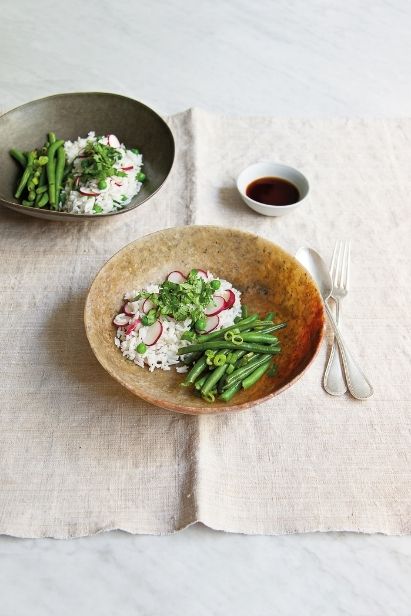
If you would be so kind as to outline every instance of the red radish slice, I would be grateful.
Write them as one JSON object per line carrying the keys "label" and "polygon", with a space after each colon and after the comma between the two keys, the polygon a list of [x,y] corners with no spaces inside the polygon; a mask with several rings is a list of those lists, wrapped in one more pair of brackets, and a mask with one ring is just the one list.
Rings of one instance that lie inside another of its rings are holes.
{"label": "red radish slice", "polygon": [[198,269],[197,272],[198,276],[203,279],[206,280],[208,279],[207,272],[201,269]]}
{"label": "red radish slice", "polygon": [[132,332],[140,327],[141,323],[140,319],[137,318],[129,323],[129,325],[128,325],[125,333],[128,335],[132,333]]}
{"label": "red radish slice", "polygon": [[121,327],[128,325],[130,318],[125,313],[121,313],[117,315],[116,316],[113,320],[114,325]]}
{"label": "red radish slice", "polygon": [[206,318],[206,326],[204,330],[202,330],[206,333],[210,333],[218,327],[219,323],[219,318],[217,315],[213,315]]}
{"label": "red radish slice", "polygon": [[122,183],[114,182],[115,185],[119,187],[123,186],[122,185]]}
{"label": "red radish slice", "polygon": [[167,279],[169,281],[177,284],[181,284],[185,282],[186,282],[186,277],[179,271],[173,271],[168,274]]}
{"label": "red radish slice", "polygon": [[143,302],[142,309],[145,314],[148,314],[149,311],[155,307],[154,303],[148,298]]}
{"label": "red radish slice", "polygon": [[107,135],[108,143],[108,145],[114,148],[119,148],[121,144],[116,136],[112,134],[108,134],[110,135]]}
{"label": "red radish slice", "polygon": [[147,346],[151,346],[155,344],[161,336],[163,331],[163,327],[161,322],[157,320],[154,324],[148,327],[142,336],[143,341]]}
{"label": "red radish slice", "polygon": [[82,188],[80,188],[79,193],[85,196],[97,196],[101,193],[99,192],[94,192],[86,191]]}
{"label": "red radish slice", "polygon": [[205,315],[208,316],[213,316],[218,314],[223,310],[225,309],[225,305],[226,303],[223,297],[219,296],[214,296],[212,302],[208,305],[204,311]]}
{"label": "red radish slice", "polygon": [[220,295],[224,298],[225,302],[225,308],[223,309],[228,309],[232,307],[234,305],[236,298],[234,292],[230,290],[225,290],[227,291],[219,291],[219,295]]}
{"label": "red radish slice", "polygon": [[132,309],[132,304],[129,302],[127,302],[124,306],[123,310],[126,315],[132,316],[134,313]]}
{"label": "red radish slice", "polygon": [[134,166],[132,165],[130,166],[124,166],[120,168],[124,171],[129,171],[134,169]]}

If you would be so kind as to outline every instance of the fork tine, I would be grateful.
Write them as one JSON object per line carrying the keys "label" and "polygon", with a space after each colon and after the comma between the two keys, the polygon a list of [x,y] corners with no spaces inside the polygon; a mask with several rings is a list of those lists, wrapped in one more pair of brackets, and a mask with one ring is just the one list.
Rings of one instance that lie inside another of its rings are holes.
{"label": "fork tine", "polygon": [[335,279],[334,284],[337,288],[341,286],[342,274],[343,258],[344,254],[343,252],[344,246],[343,241],[340,240],[338,243],[338,255],[336,271]]}
{"label": "fork tine", "polygon": [[334,286],[336,283],[337,264],[338,258],[338,249],[339,243],[338,240],[335,244],[332,257],[330,268],[330,273]]}
{"label": "fork tine", "polygon": [[348,290],[350,270],[350,242],[345,240],[344,244],[343,259],[341,273],[341,286],[347,290]]}

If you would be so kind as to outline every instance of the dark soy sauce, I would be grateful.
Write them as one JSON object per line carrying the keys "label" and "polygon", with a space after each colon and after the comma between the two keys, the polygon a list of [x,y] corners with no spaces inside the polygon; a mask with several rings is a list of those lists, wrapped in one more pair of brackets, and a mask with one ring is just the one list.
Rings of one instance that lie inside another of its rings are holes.
{"label": "dark soy sauce", "polygon": [[294,204],[300,200],[300,195],[298,189],[290,182],[282,178],[276,177],[263,177],[255,180],[248,185],[246,191],[246,195],[250,198],[263,204],[280,206]]}

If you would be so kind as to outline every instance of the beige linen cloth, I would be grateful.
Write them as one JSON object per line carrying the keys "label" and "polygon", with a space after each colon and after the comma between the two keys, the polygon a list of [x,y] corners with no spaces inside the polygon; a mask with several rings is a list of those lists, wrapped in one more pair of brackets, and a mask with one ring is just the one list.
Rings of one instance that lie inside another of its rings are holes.
{"label": "beige linen cloth", "polygon": [[[197,521],[224,531],[272,534],[337,530],[402,534],[411,532],[411,454],[410,293],[411,121],[332,120],[328,121],[221,117],[193,109],[168,119],[176,140],[177,156],[171,176],[159,194],[143,207],[112,219],[79,224],[43,222],[0,208],[1,267],[0,372],[0,532],[23,537],[76,537],[111,529],[123,529],[132,533],[171,533]],[[375,397],[364,403],[348,397],[329,397],[320,386],[328,348],[324,345],[308,373],[288,391],[260,406],[243,413],[214,416],[190,417],[155,408],[127,392],[100,367],[89,347],[83,327],[83,308],[87,291],[98,270],[111,255],[132,240],[162,228],[197,224],[216,224],[254,231],[293,252],[303,243],[316,247],[328,261],[336,238],[352,240],[352,287],[343,307],[344,336],[375,387]],[[276,219],[257,215],[243,204],[235,190],[234,178],[245,165],[262,159],[282,161],[300,168],[311,181],[311,194],[305,206],[288,216]]]}

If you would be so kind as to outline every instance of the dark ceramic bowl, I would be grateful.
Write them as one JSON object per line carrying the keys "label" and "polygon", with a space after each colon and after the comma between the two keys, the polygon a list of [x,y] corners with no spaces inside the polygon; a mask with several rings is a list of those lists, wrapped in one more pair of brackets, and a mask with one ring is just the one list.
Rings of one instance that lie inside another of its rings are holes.
{"label": "dark ceramic bowl", "polygon": [[[147,200],[160,189],[171,170],[174,158],[174,141],[171,131],[162,118],[146,105],[132,99],[115,94],[90,92],[61,94],[44,98],[28,103],[10,111],[0,117],[0,204],[21,213],[40,218],[63,221],[72,220],[96,220],[117,215],[137,207]],[[127,147],[138,147],[143,155],[144,169],[147,179],[140,191],[123,210],[101,215],[77,214],[58,212],[22,206],[13,196],[21,169],[8,152],[13,147],[25,151],[42,146],[49,131],[54,131],[60,139],[75,140],[80,136],[86,136],[90,130],[100,134],[115,134]]]}
{"label": "dark ceramic bowl", "polygon": [[[278,246],[262,238],[239,230],[208,226],[189,226],[160,231],[132,242],[111,258],[99,272],[90,289],[85,306],[85,326],[89,342],[99,362],[112,376],[133,393],[155,405],[182,413],[197,414],[247,409],[281,393],[299,379],[312,362],[318,351],[324,334],[324,311],[322,299],[312,278],[298,261]],[[127,290],[142,288],[150,282],[163,280],[170,270],[190,271],[194,267],[205,269],[229,281],[242,292],[242,300],[252,312],[266,313],[275,310],[278,321],[287,321],[287,328],[277,333],[283,350],[276,358],[278,373],[274,378],[266,375],[254,386],[240,392],[227,404],[218,400],[210,405],[188,389],[180,386],[185,377],[173,368],[169,371],[143,369],[123,357],[114,343],[115,331],[112,320],[121,307],[123,295]],[[155,248],[156,260],[152,259]]]}

